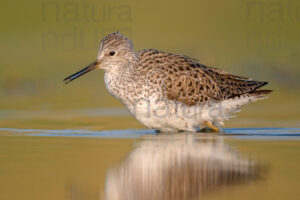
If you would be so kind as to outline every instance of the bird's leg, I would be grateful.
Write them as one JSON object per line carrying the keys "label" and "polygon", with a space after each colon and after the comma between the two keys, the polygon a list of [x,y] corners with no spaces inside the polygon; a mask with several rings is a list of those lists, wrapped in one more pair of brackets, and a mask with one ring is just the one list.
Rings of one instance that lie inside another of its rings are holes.
{"label": "bird's leg", "polygon": [[162,132],[161,131],[157,129],[154,129],[154,133],[158,134]]}
{"label": "bird's leg", "polygon": [[219,132],[221,130],[219,128],[215,126],[211,123],[207,121],[205,121],[204,124],[205,126],[216,132]]}

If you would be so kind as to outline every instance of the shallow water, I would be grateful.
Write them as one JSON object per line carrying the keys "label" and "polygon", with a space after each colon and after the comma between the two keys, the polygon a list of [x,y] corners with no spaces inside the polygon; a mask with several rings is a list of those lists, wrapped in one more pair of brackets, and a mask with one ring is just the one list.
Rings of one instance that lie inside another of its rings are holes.
{"label": "shallow water", "polygon": [[[18,1],[1,0],[1,16],[0,103],[0,200],[50,200],[139,199],[207,199],[211,200],[260,199],[299,199],[300,155],[299,131],[300,127],[300,53],[299,0],[257,1],[250,0],[208,1],[146,1],[96,1],[75,1],[44,0]],[[105,88],[102,70],[95,71],[67,85],[61,83],[64,78],[82,68],[95,59],[101,38],[117,29],[132,40],[135,50],[153,48],[171,53],[182,54],[198,59],[202,64],[222,69],[231,73],[270,82],[264,89],[274,89],[267,99],[248,105],[234,118],[227,122],[224,135],[206,134],[157,134],[152,130],[148,130],[133,118],[115,98],[111,97]]]}
{"label": "shallow water", "polygon": [[32,200],[57,199],[85,200],[94,199],[126,199],[130,200],[141,199],[145,200],[152,199],[160,200],[176,199],[252,199],[297,199],[300,194],[298,189],[300,178],[300,128],[277,128],[273,127],[257,128],[225,128],[222,135],[210,133],[162,133],[158,134],[153,130],[146,129],[133,119],[123,109],[99,110],[61,111],[54,115],[46,111],[4,111],[0,112],[0,199],[28,199]]}

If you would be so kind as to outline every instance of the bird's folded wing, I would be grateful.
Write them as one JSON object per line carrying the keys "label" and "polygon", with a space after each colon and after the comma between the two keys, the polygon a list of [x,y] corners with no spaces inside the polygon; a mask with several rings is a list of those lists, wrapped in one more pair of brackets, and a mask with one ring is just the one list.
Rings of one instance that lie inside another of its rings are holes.
{"label": "bird's folded wing", "polygon": [[178,101],[189,105],[193,105],[211,100],[215,100],[217,101],[231,98],[248,93],[250,93],[268,83],[266,82],[253,81],[249,78],[234,75],[219,69],[208,67],[199,63],[194,59],[193,59],[186,56],[171,54],[151,49],[142,51],[140,54],[145,67],[149,68],[149,61],[152,67],[149,71],[150,72],[149,76],[154,77],[161,82],[161,86],[165,95],[168,99]]}

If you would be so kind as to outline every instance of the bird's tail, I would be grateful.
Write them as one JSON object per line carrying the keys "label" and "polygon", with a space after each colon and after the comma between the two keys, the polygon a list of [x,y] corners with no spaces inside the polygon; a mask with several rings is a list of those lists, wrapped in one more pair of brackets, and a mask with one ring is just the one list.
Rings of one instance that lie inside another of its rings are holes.
{"label": "bird's tail", "polygon": [[267,94],[271,93],[272,92],[274,91],[272,90],[255,90],[250,92],[249,91],[248,95],[253,96],[257,98],[265,98]]}

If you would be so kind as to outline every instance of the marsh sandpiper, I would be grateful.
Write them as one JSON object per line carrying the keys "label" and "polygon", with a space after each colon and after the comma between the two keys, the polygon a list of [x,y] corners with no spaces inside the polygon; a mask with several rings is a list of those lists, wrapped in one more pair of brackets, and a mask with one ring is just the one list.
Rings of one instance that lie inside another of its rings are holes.
{"label": "marsh sandpiper", "polygon": [[131,41],[123,35],[118,32],[114,32],[103,38],[100,44],[97,59],[92,63],[80,71],[64,79],[65,83],[69,82],[94,69],[105,69],[104,80],[109,93],[122,102],[127,108],[133,116],[147,127],[165,132],[176,131],[199,131],[205,128],[209,128],[214,131],[218,131],[224,126],[224,121],[230,118],[231,114],[237,112],[241,106],[265,97],[272,90],[259,90],[259,88],[267,84],[267,82],[250,80],[250,78],[234,75],[221,70],[203,65],[196,60],[187,56],[168,53],[153,49],[148,49],[137,52],[133,49],[133,45]]}

